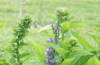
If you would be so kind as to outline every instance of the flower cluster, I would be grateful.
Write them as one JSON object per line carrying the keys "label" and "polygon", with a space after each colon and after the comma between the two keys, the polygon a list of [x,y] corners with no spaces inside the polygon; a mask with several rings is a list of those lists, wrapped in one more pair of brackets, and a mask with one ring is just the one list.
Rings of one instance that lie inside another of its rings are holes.
{"label": "flower cluster", "polygon": [[53,58],[52,60],[52,48],[50,46],[47,51],[46,49],[46,53],[45,51],[44,54],[47,55],[47,59],[43,60],[45,61],[49,64],[47,65],[53,65],[51,64],[56,65],[56,58]]}

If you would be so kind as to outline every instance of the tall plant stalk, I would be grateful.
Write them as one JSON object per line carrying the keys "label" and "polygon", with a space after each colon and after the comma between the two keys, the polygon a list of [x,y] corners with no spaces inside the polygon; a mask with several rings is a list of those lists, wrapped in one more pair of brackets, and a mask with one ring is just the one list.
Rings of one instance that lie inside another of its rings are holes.
{"label": "tall plant stalk", "polygon": [[31,20],[29,16],[27,16],[20,21],[22,22],[19,22],[17,26],[14,30],[14,37],[12,41],[13,45],[12,43],[12,57],[17,60],[16,61],[14,64],[15,65],[22,65],[22,62],[20,56],[20,46],[21,48],[24,44],[24,39],[28,31],[29,26],[30,28]]}
{"label": "tall plant stalk", "polygon": [[[61,9],[63,8],[59,9],[58,9],[56,13],[57,13],[56,18],[57,19],[55,23],[56,24],[52,24],[52,28],[54,36],[54,39],[50,38],[49,40],[48,38],[48,42],[53,43],[57,45],[61,45],[60,44],[59,36],[61,35],[60,32],[61,28],[61,24],[64,22],[66,22],[70,19],[68,18],[69,16],[69,12],[65,9]],[[49,65],[58,65],[58,63],[56,61],[56,55],[58,55],[58,53],[51,47],[50,46],[47,52],[44,53],[46,53],[48,58],[46,60],[48,64]],[[62,36],[62,41],[64,38],[64,32],[63,34],[61,30]],[[50,56],[47,55],[51,54],[50,55]],[[49,52],[49,53],[48,54],[48,52]]]}

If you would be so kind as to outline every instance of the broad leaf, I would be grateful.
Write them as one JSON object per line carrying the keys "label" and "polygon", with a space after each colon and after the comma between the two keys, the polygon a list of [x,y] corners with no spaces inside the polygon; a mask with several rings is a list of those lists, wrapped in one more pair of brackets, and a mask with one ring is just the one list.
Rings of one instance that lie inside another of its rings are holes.
{"label": "broad leaf", "polygon": [[51,25],[48,25],[44,26],[41,30],[40,28],[39,32],[43,32],[42,31],[51,29]]}
{"label": "broad leaf", "polygon": [[89,34],[89,36],[91,36],[98,45],[100,49],[100,37],[98,35],[94,34]]}
{"label": "broad leaf", "polygon": [[92,56],[94,57],[91,57],[88,61],[87,65],[100,65],[100,62],[96,56]]}
{"label": "broad leaf", "polygon": [[67,54],[67,50],[58,46],[59,45],[51,44],[51,47],[57,52],[58,52],[61,57],[65,58],[66,54]]}
{"label": "broad leaf", "polygon": [[67,59],[62,62],[61,65],[70,65],[73,60],[73,58],[69,59]]}
{"label": "broad leaf", "polygon": [[88,56],[83,56],[77,57],[72,61],[70,65],[87,65],[88,60],[93,56],[89,55],[86,55]]}
{"label": "broad leaf", "polygon": [[32,43],[31,41],[31,44],[37,55],[39,60],[41,61],[45,60],[43,59],[47,57],[42,53],[45,52],[46,48],[43,46],[37,43]]}
{"label": "broad leaf", "polygon": [[65,21],[67,22],[63,22],[61,25],[61,31],[63,34],[67,32],[69,30],[70,26],[69,22]]}
{"label": "broad leaf", "polygon": [[86,26],[86,24],[84,23],[74,23],[70,25],[70,28],[73,28],[81,26]]}
{"label": "broad leaf", "polygon": [[75,35],[77,37],[80,44],[86,49],[90,51],[95,51],[95,50],[89,42],[89,41],[86,40],[83,36],[78,33]]}

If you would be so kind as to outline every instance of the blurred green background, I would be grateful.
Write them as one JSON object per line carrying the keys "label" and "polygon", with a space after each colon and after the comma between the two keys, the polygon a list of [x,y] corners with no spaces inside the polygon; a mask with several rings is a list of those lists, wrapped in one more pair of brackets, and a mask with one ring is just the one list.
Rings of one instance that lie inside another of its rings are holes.
{"label": "blurred green background", "polygon": [[[17,24],[20,20],[21,19],[20,16],[20,12],[19,14],[21,6],[24,6],[22,7],[23,13],[23,18],[25,15],[29,15],[32,19],[32,25],[30,30],[29,31],[29,35],[25,38],[28,40],[39,43],[40,44],[45,44],[46,42],[47,36],[46,38],[45,34],[39,33],[38,32],[41,27],[48,24],[55,22],[50,16],[49,18],[49,14],[51,13],[55,14],[56,9],[60,7],[64,7],[69,9],[74,17],[74,18],[73,22],[74,21],[82,22],[87,24],[92,25],[96,23],[100,20],[100,0],[0,0],[0,23],[4,22],[6,23],[4,27],[2,28],[0,28],[0,48],[1,50],[5,50],[10,44],[10,42],[12,39],[13,29]],[[38,28],[33,27],[37,24],[38,24]],[[27,49],[26,47],[24,50]],[[34,57],[36,56],[34,55],[33,55]]]}

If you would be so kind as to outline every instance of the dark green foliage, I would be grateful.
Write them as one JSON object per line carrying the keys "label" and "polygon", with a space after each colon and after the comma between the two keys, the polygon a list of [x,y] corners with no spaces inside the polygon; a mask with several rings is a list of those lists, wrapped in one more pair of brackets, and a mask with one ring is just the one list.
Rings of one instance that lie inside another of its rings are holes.
{"label": "dark green foliage", "polygon": [[25,35],[26,37],[26,35],[28,31],[29,26],[30,28],[31,20],[29,16],[27,16],[20,21],[22,22],[19,22],[17,26],[14,30],[14,37],[12,41],[12,55],[11,62],[15,65],[22,65],[22,62],[20,58],[20,47],[24,45],[24,40],[23,42]]}

